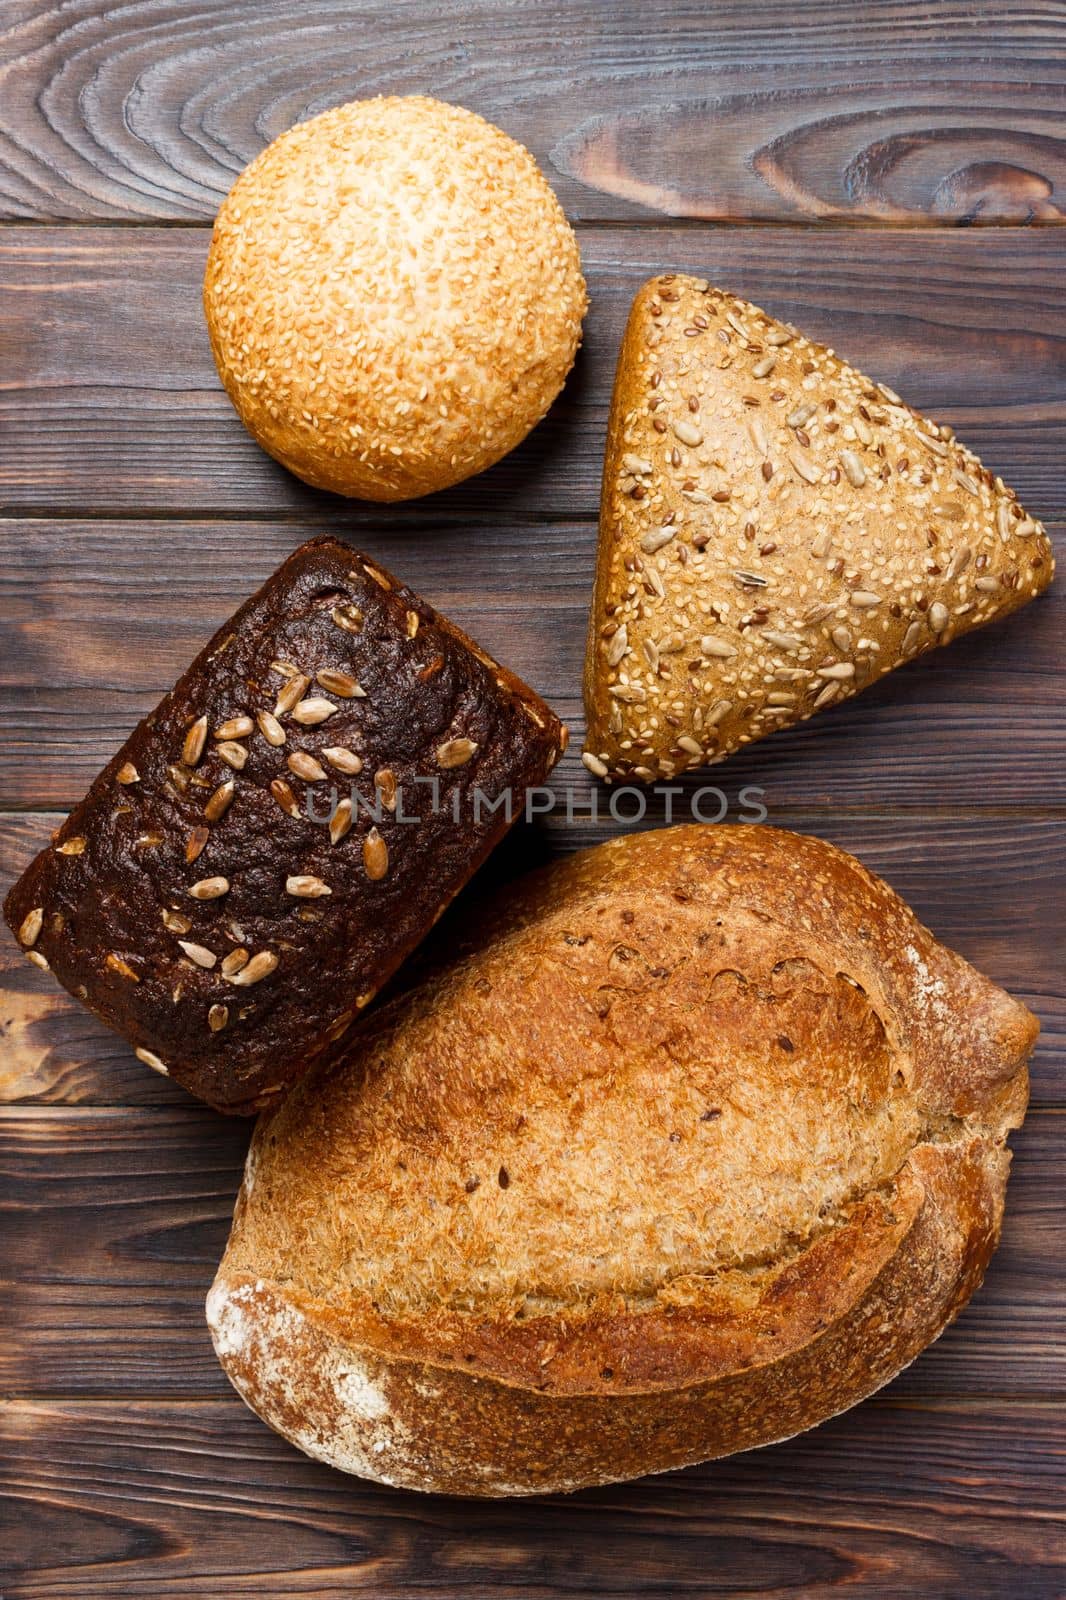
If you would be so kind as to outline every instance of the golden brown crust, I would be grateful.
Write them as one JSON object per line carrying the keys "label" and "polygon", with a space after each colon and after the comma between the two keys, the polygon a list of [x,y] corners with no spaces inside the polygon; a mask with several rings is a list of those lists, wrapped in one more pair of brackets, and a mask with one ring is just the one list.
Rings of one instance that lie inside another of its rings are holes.
{"label": "golden brown crust", "polygon": [[934,941],[890,890],[849,857],[820,842],[761,828],[678,828],[620,839],[536,874],[493,916],[452,967],[366,1022],[356,1054],[314,1074],[257,1131],[229,1245],[209,1302],[209,1320],[225,1369],[254,1409],[303,1448],[348,1469],[412,1487],[488,1495],[565,1489],[655,1471],[785,1437],[857,1401],[892,1376],[945,1327],[979,1282],[998,1235],[1009,1158],[1004,1139],[1025,1112],[1027,1056],[1036,1028],[1027,1011]]}
{"label": "golden brown crust", "polygon": [[279,136],[239,177],[216,219],[204,285],[205,312],[218,372],[243,422],[260,444],[293,473],[319,487],[380,502],[427,494],[483,470],[514,448],[551,406],[573,363],[587,301],[576,239],[553,192],[528,150],[476,114],[426,97],[380,97],[335,107]]}
{"label": "golden brown crust", "polygon": [[1009,489],[945,429],[920,417],[894,394],[765,312],[700,280],[668,273],[645,284],[635,298],[619,358],[605,456],[598,562],[585,665],[586,765],[599,776],[652,780],[707,763],[853,695],[894,667],[1022,605],[1046,588],[1054,572],[1050,542]]}

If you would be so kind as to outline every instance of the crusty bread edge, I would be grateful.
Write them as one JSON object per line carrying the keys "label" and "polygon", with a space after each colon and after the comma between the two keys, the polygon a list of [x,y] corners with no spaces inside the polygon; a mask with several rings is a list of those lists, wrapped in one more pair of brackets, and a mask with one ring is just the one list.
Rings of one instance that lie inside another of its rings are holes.
{"label": "crusty bread edge", "polygon": [[[998,1240],[1009,1160],[1004,1128],[993,1134],[965,1129],[954,1141],[919,1144],[898,1176],[891,1201],[901,1213],[900,1236],[843,1315],[779,1360],[666,1390],[623,1391],[553,1395],[453,1364],[399,1357],[347,1339],[327,1307],[302,1302],[282,1286],[221,1266],[208,1298],[207,1316],[218,1358],[243,1399],[268,1423],[311,1456],[350,1473],[408,1489],[490,1498],[570,1491],[687,1465],[788,1438],[848,1408],[888,1382],[945,1329],[978,1286]],[[1008,1124],[1017,1125],[1024,1102],[1024,1067]]]}

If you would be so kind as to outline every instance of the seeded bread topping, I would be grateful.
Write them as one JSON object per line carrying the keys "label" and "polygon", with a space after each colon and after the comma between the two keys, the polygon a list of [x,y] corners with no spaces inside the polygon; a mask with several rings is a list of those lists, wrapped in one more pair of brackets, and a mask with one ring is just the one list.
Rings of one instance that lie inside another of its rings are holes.
{"label": "seeded bread topping", "polygon": [[275,1099],[349,1026],[507,829],[508,809],[490,804],[511,789],[519,815],[525,788],[543,780],[565,746],[566,730],[536,695],[386,572],[340,543],[320,539],[300,548],[219,632],[160,706],[140,724],[57,834],[11,890],[4,912],[25,953],[133,1043],[146,1066],[169,1074],[219,1109],[250,1112]]}
{"label": "seeded bread topping", "polygon": [[846,699],[907,660],[1016,609],[1045,589],[1054,573],[1050,542],[1007,487],[945,428],[920,417],[895,394],[760,309],[691,277],[667,274],[644,285],[635,299],[619,361],[605,461],[598,568],[586,657],[585,692],[588,729],[584,763],[596,776],[653,780],[723,759],[734,750]]}
{"label": "seeded bread topping", "polygon": [[551,405],[573,363],[587,301],[575,234],[533,157],[525,148],[475,113],[428,98],[389,96],[338,106],[283,133],[242,172],[218,214],[206,271],[204,304],[216,365],[241,419],[261,445],[293,472],[314,485],[375,500],[396,501],[430,492],[484,470],[520,442]]}

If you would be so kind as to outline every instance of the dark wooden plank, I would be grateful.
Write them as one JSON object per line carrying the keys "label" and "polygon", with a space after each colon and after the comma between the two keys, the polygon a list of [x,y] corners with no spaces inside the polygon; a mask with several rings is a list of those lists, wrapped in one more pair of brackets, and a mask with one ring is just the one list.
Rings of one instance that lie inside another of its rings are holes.
{"label": "dark wooden plank", "polygon": [[[560,401],[527,441],[487,475],[424,502],[397,508],[389,520],[429,528],[444,520],[487,523],[596,514],[607,409],[620,337],[633,293],[644,278],[665,267],[696,271],[754,299],[837,349],[960,433],[1043,517],[1065,507],[1061,463],[1066,445],[1066,304],[1060,290],[1066,261],[1066,230],[866,231],[729,230],[588,228],[581,235],[592,300],[583,352]],[[381,507],[363,508],[308,489],[269,460],[247,436],[218,383],[202,321],[200,282],[207,240],[203,229],[11,228],[0,231],[0,431],[0,508],[63,513],[118,511],[314,517],[347,526],[382,522]]]}
{"label": "dark wooden plank", "polygon": [[[226,1393],[226,1381],[215,1360],[203,1317],[203,1302],[225,1243],[251,1126],[245,1122],[221,1118],[190,1103],[169,1110],[8,1108],[0,1115],[0,1213],[5,1225],[6,1337],[0,1347],[0,1393],[25,1396],[78,1395],[218,1396]],[[893,1385],[893,1396],[1001,1394],[1066,1399],[1066,1222],[1060,1200],[1065,1172],[1063,1113],[1035,1110],[1010,1142],[1015,1153],[1003,1240],[982,1288],[960,1319]]]}
{"label": "dark wooden plank", "polygon": [[51,0],[9,0],[0,46],[0,91],[7,125],[0,139],[0,215],[23,218],[209,218],[240,167],[289,124],[345,99],[381,92],[430,93],[466,104],[499,123],[532,147],[572,214],[584,218],[666,215],[776,221],[829,217],[861,222],[1060,221],[1066,167],[1061,146],[1064,42],[1056,8],[978,0],[963,13],[950,6],[917,11],[904,0],[874,0],[862,6],[717,3],[665,0],[650,10],[638,0],[549,0],[535,6],[458,0],[417,7],[318,0],[282,9],[266,0],[146,0],[135,7],[102,7],[97,0],[69,0],[58,12]]}
{"label": "dark wooden plank", "polygon": [[[1041,1104],[1066,1104],[1066,938],[1061,914],[1066,888],[1066,832],[1060,820],[1036,821],[1025,817],[969,818],[778,813],[769,795],[771,823],[823,837],[858,855],[870,868],[883,874],[935,933],[1029,1005],[1041,1020],[1042,1032],[1032,1063],[1032,1097]],[[184,1091],[142,1067],[125,1044],[93,1018],[49,977],[25,961],[5,929],[0,937],[0,1101],[80,1105],[188,1106]],[[575,804],[572,823],[567,822],[565,802],[558,812],[532,826],[519,825],[467,894],[507,880],[555,853],[597,842],[619,829],[610,818],[594,824]],[[0,817],[0,894],[46,839],[57,818],[33,813]],[[736,789],[728,785],[734,820],[743,814]],[[446,921],[435,937],[446,947],[450,924]]]}
{"label": "dark wooden plank", "polygon": [[976,1600],[1049,1600],[1062,1592],[1065,1551],[1058,1494],[1064,1408],[1057,1405],[869,1404],[787,1444],[637,1483],[531,1503],[470,1501],[412,1495],[347,1478],[300,1456],[233,1400],[195,1405],[114,1402],[11,1404],[0,1422],[6,1443],[2,1478],[11,1497],[6,1600],[78,1599],[185,1600],[187,1596],[373,1597],[377,1600],[432,1600],[459,1592],[468,1600],[665,1597],[745,1596],[765,1600],[790,1594],[808,1600],[913,1600],[914,1596]]}
{"label": "dark wooden plank", "polygon": [[[6,648],[0,659],[0,708],[6,752],[0,774],[0,807],[69,808],[140,717],[149,711],[215,629],[297,544],[323,524],[28,522],[0,523],[5,549]],[[765,786],[773,807],[904,807],[927,810],[973,806],[1052,807],[1066,805],[1066,715],[1060,669],[1066,602],[1061,584],[1019,615],[970,635],[890,676],[853,702],[760,743],[689,784],[719,782],[735,797],[748,783]],[[596,543],[595,525],[585,522],[492,528],[360,527],[350,534],[533,684],[557,708],[575,734],[571,753],[555,775],[555,789],[571,789],[585,806],[597,786],[580,765],[581,676]],[[1051,526],[1061,546],[1066,523]]]}

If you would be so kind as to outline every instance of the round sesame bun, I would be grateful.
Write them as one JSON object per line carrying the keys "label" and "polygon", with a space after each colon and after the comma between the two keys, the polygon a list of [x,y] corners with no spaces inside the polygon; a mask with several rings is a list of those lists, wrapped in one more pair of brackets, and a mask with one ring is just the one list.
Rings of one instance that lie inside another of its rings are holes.
{"label": "round sesame bun", "polygon": [[520,442],[553,403],[574,360],[587,301],[576,239],[553,192],[528,151],[475,113],[423,97],[384,97],[342,105],[287,131],[262,152],[239,177],[217,216],[205,275],[204,304],[214,355],[222,380],[242,420],[261,446],[303,480],[321,488],[377,501],[397,501],[442,489],[492,465]]}

